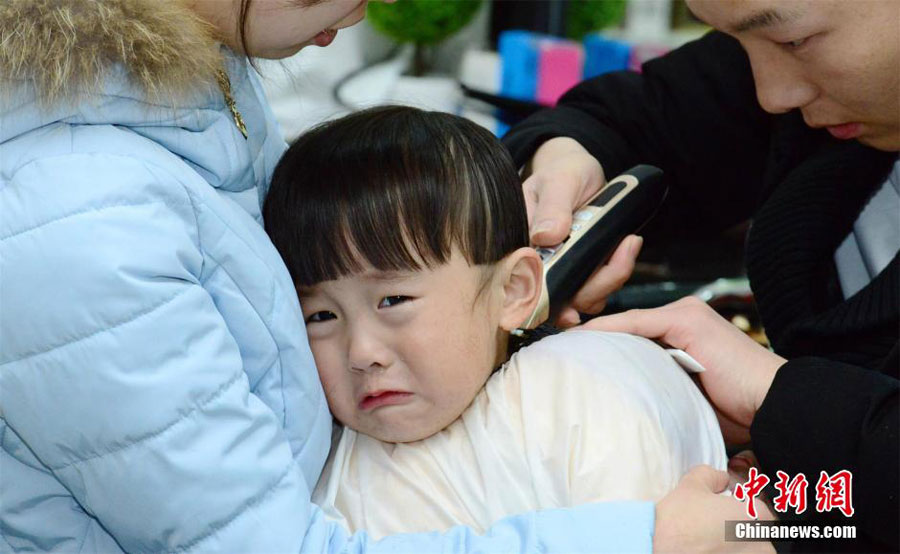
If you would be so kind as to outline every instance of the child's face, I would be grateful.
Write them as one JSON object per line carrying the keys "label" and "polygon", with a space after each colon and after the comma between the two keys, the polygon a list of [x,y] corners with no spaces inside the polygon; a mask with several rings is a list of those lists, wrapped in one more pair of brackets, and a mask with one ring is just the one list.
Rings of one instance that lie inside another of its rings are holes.
{"label": "child's face", "polygon": [[500,330],[501,301],[493,289],[493,276],[485,283],[485,270],[481,267],[472,267],[455,248],[449,263],[421,271],[384,273],[371,268],[359,274],[321,283],[299,292],[310,342],[331,411],[343,424],[381,440],[391,442],[409,442],[427,437],[446,427],[466,409],[496,366],[503,361],[507,335]]}

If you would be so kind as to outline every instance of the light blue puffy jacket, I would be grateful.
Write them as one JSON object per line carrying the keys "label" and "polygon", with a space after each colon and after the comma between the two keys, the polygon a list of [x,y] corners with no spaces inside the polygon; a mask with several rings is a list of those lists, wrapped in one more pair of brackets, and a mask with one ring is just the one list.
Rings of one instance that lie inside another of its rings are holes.
{"label": "light blue puffy jacket", "polygon": [[111,73],[100,96],[75,106],[40,109],[30,86],[7,87],[0,114],[0,481],[0,550],[310,552],[545,552],[649,550],[653,525],[653,505],[645,503],[614,503],[514,516],[499,523],[484,537],[460,527],[443,534],[394,536],[376,543],[362,534],[351,536],[325,519],[309,499],[328,452],[332,423],[307,343],[300,310],[288,272],[261,227],[260,207],[269,177],[284,146],[255,77],[244,61],[228,56],[227,66],[236,102],[250,132],[247,140],[240,134],[218,88],[176,108],[154,104],[118,70]]}

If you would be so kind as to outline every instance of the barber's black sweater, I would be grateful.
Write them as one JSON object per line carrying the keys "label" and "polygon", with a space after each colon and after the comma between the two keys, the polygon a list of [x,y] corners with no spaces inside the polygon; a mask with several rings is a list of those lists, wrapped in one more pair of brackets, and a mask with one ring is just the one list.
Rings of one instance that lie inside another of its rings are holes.
{"label": "barber's black sweater", "polygon": [[[556,108],[539,112],[512,130],[504,139],[518,165],[524,164],[540,144],[555,136],[573,137],[598,158],[609,178],[640,162],[661,166],[670,182],[670,197],[654,224],[645,234],[648,241],[667,236],[718,232],[752,217],[746,256],[747,271],[766,330],[776,352],[789,360],[778,373],[751,427],[752,445],[765,473],[775,480],[775,472],[804,473],[809,483],[805,521],[857,525],[858,541],[797,543],[800,550],[898,550],[900,443],[898,436],[898,337],[900,333],[900,273],[897,256],[865,289],[844,301],[838,282],[833,256],[871,194],[885,181],[898,155],[835,139],[826,132],[806,127],[798,111],[777,115],[766,114],[757,103],[749,61],[736,40],[716,32],[643,66],[643,73],[619,72],[589,80],[569,91]],[[831,473],[844,469],[853,471],[852,498],[855,514],[850,522],[838,511],[822,514],[815,510],[815,485],[822,470]]]}

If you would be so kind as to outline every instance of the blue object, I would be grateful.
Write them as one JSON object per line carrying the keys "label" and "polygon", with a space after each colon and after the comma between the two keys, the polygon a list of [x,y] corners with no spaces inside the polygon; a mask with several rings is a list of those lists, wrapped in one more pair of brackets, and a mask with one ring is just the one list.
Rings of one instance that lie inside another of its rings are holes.
{"label": "blue object", "polygon": [[461,526],[443,533],[401,535],[374,542],[364,532],[350,535],[309,501],[329,450],[332,421],[306,339],[302,315],[292,279],[261,226],[260,207],[272,171],[285,146],[257,79],[244,58],[225,56],[235,101],[250,133],[245,140],[217,88],[204,89],[179,106],[151,103],[123,71],[112,71],[100,94],[79,105],[40,106],[26,82],[5,82],[0,124],[0,387],[3,396],[0,414],[0,551],[198,551],[348,553],[399,552],[650,552],[655,510],[650,502],[612,502],[519,515],[502,520],[481,536]]}
{"label": "blue object", "polygon": [[510,30],[501,33],[498,40],[498,49],[501,60],[501,95],[522,100],[534,100],[536,95],[537,83],[538,51],[538,42],[542,36],[528,31]]}
{"label": "blue object", "polygon": [[624,70],[628,68],[632,48],[629,43],[608,38],[600,34],[591,34],[584,39],[585,59],[583,78],[588,79],[608,72]]}

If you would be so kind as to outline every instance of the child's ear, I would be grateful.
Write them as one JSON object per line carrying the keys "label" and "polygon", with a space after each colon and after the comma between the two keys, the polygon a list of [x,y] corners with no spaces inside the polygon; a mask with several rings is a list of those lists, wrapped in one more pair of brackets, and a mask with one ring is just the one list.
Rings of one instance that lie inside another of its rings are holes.
{"label": "child's ear", "polygon": [[533,248],[523,246],[505,257],[503,261],[503,303],[500,321],[500,325],[504,330],[511,331],[521,326],[531,314],[539,301],[543,285],[543,270],[541,258]]}

